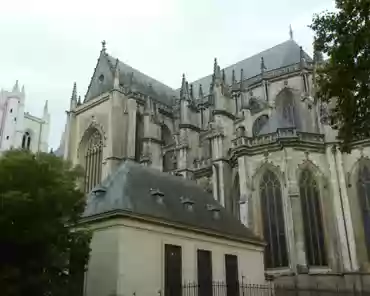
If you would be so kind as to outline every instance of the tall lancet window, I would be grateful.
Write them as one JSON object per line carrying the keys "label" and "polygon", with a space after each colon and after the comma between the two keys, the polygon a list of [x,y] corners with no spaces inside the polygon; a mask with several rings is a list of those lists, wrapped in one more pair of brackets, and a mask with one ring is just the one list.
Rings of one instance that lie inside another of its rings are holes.
{"label": "tall lancet window", "polygon": [[25,132],[22,138],[22,149],[26,149],[29,150],[31,145],[31,136],[29,132]]}
{"label": "tall lancet window", "polygon": [[302,213],[305,241],[305,246],[307,261],[308,266],[327,266],[327,259],[326,255],[324,234],[321,209],[319,191],[318,186],[311,171],[306,169],[302,173],[299,182],[300,196],[302,209]]}
{"label": "tall lancet window", "polygon": [[231,211],[236,218],[240,219],[240,187],[239,176],[237,175],[234,182],[232,198],[231,203]]}
{"label": "tall lancet window", "polygon": [[102,137],[99,131],[95,130],[90,137],[87,143],[86,151],[85,156],[85,192],[87,193],[91,191],[95,186],[99,184],[101,180],[103,149],[103,144]]}
{"label": "tall lancet window", "polygon": [[279,181],[275,174],[271,171],[267,170],[262,177],[260,184],[260,192],[262,216],[264,238],[267,243],[265,251],[265,268],[272,268],[287,267],[288,265],[287,245],[286,241],[285,228],[282,199],[281,186]]}
{"label": "tall lancet window", "polygon": [[300,123],[299,114],[296,104],[295,105],[294,94],[289,89],[285,89],[281,91],[277,97],[276,101],[282,117],[293,126],[298,128],[300,127]]}
{"label": "tall lancet window", "polygon": [[370,169],[368,165],[361,165],[359,171],[358,180],[357,184],[358,192],[359,203],[362,213],[363,227],[364,225],[365,240],[367,251],[368,256],[368,260],[370,260]]}

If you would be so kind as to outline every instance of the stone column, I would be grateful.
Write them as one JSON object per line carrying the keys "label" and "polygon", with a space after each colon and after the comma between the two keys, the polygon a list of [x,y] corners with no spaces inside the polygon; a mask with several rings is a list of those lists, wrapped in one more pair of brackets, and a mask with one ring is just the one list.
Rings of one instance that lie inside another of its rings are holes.
{"label": "stone column", "polygon": [[354,228],[352,222],[351,213],[348,194],[346,185],[345,176],[343,169],[343,165],[342,154],[338,148],[333,152],[337,155],[336,163],[336,167],[338,174],[338,179],[339,187],[341,192],[342,200],[342,206],[344,214],[344,221],[346,229],[347,239],[348,239],[347,244],[349,255],[350,257],[348,258],[350,266],[350,271],[357,271],[359,267],[358,260],[357,262],[357,257],[355,241]]}
{"label": "stone column", "polygon": [[72,116],[71,111],[67,111],[67,119],[65,136],[64,147],[64,154],[63,156],[64,160],[70,160],[69,157],[69,151],[71,132],[70,134],[71,126],[71,118]]}
{"label": "stone column", "polygon": [[326,149],[326,155],[328,160],[328,164],[331,178],[330,180],[332,185],[332,197],[334,214],[336,221],[336,226],[338,233],[337,235],[338,239],[338,250],[341,256],[341,259],[343,266],[344,271],[351,271],[351,265],[348,245],[347,238],[346,228],[343,214],[342,205],[342,192],[338,180],[338,175],[336,161],[335,157],[333,153],[336,153],[336,148],[332,146],[328,146]]}
{"label": "stone column", "polygon": [[296,265],[297,266],[293,266],[293,270],[297,268],[298,272],[303,272],[307,270],[307,266],[305,248],[304,228],[303,223],[303,217],[300,197],[299,197],[297,185],[296,184],[292,184],[288,194],[290,200],[292,212],[293,220],[293,230],[295,243],[295,247],[294,251],[296,256],[291,256],[291,260],[294,265],[292,258],[294,257]]}
{"label": "stone column", "polygon": [[247,172],[247,156],[242,156],[238,158],[238,171],[239,175],[240,195],[240,217],[241,221],[245,226],[249,227],[251,226],[253,222],[252,223],[253,218],[249,214],[249,203],[251,191],[249,187],[248,189],[248,184],[250,184],[249,176]]}
{"label": "stone column", "polygon": [[137,108],[137,103],[135,99],[133,98],[129,98],[127,102],[128,121],[128,125],[126,141],[127,149],[127,158],[131,159],[135,159],[136,137],[136,130]]}

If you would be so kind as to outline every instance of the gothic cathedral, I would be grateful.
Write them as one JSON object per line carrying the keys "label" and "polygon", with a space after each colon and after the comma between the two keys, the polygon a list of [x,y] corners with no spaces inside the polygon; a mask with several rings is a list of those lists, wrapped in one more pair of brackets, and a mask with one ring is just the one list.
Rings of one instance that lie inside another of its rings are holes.
{"label": "gothic cathedral", "polygon": [[127,158],[175,175],[193,180],[213,195],[216,200],[266,241],[265,262],[266,274],[276,279],[291,275],[344,275],[370,271],[370,139],[353,142],[351,154],[344,154],[338,149],[337,134],[328,123],[329,106],[315,98],[314,72],[324,62],[320,53],[315,53],[313,59],[291,38],[284,42],[226,68],[222,69],[215,58],[212,74],[190,83],[183,75],[180,89],[173,89],[108,55],[104,42],[85,97],[81,101],[74,84],[66,126],[59,152],[66,159],[85,168],[84,190],[88,192],[115,170],[119,163]]}

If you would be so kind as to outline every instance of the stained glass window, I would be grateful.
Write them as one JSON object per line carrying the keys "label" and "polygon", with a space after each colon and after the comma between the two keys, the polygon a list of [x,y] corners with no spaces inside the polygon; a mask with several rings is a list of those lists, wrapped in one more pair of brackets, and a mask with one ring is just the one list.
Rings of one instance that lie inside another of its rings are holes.
{"label": "stained glass window", "polygon": [[273,172],[268,170],[263,174],[260,184],[260,191],[262,214],[264,239],[267,243],[265,254],[265,268],[275,268],[288,266],[287,244],[286,243],[285,226],[283,210],[281,187],[280,183],[276,176]]}

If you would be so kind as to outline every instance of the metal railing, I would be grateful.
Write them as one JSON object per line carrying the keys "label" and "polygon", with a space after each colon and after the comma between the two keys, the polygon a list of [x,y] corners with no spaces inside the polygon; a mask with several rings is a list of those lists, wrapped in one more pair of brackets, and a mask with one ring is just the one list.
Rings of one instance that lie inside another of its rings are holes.
{"label": "metal railing", "polygon": [[259,285],[253,284],[243,284],[239,283],[230,285],[223,282],[210,282],[210,283],[202,285],[195,283],[187,283],[182,286],[181,289],[174,289],[172,294],[169,290],[164,296],[179,296],[178,293],[182,296],[276,296],[332,296],[337,295],[350,296],[354,295],[363,296],[370,296],[370,290],[364,290],[354,286],[351,288],[345,288],[338,286],[326,287],[314,286],[316,287],[292,286],[280,286],[272,283],[270,284]]}

